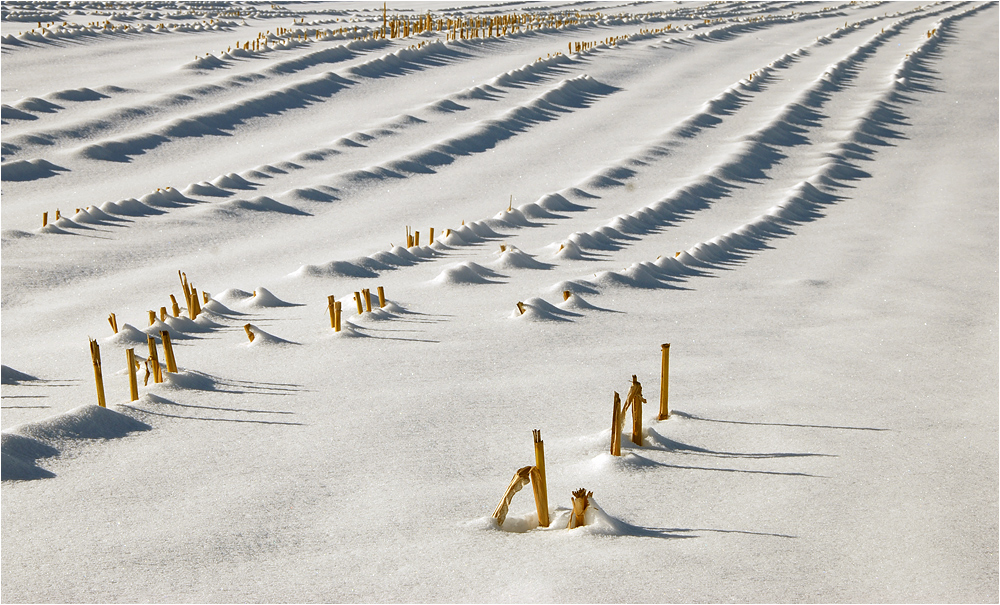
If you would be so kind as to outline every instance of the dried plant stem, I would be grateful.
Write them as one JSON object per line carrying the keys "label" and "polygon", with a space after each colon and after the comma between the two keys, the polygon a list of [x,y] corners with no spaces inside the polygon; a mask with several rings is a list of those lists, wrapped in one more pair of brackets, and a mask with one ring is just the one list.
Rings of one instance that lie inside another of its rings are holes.
{"label": "dried plant stem", "polygon": [[614,456],[621,456],[621,431],[623,423],[623,412],[620,397],[618,392],[614,392],[614,398],[613,417],[611,435],[611,454]]}
{"label": "dried plant stem", "polygon": [[172,344],[169,332],[165,330],[161,331],[160,332],[162,344],[163,344],[166,367],[168,372],[175,373],[178,371],[173,353]]}
{"label": "dried plant stem", "polygon": [[127,367],[130,391],[130,401],[134,401],[138,400],[138,391],[136,371],[136,364],[134,348],[130,348],[126,350],[127,358]]}
{"label": "dried plant stem", "polygon": [[534,475],[532,477],[535,490],[536,507],[540,526],[545,527],[549,525],[547,494],[547,487],[545,471],[544,452],[543,442],[540,436],[540,430],[533,430],[533,438],[536,464],[537,480]]}
{"label": "dried plant stem", "polygon": [[669,372],[669,352],[670,344],[666,343],[661,345],[661,377],[660,404],[658,420],[663,421],[669,417],[668,396]]}
{"label": "dried plant stem", "polygon": [[157,353],[155,339],[151,336],[147,336],[147,341],[149,353],[148,362],[151,368],[154,381],[154,383],[162,383],[163,381],[162,372]]}
{"label": "dried plant stem", "polygon": [[99,407],[106,407],[105,394],[104,388],[99,345],[96,340],[90,339],[90,348],[95,376],[95,381]]}
{"label": "dried plant stem", "polygon": [[631,402],[632,408],[632,412],[633,426],[631,440],[636,445],[642,446],[642,403],[647,402],[642,396],[641,384],[637,380],[637,376],[633,374],[631,387],[626,399],[626,408]]}
{"label": "dried plant stem", "polygon": [[503,525],[509,509],[509,504],[513,497],[521,488],[529,483],[531,471],[534,467],[530,466],[526,466],[516,471],[511,481],[500,502],[494,511],[492,517],[497,520],[499,525]]}
{"label": "dried plant stem", "polygon": [[573,508],[568,525],[568,529],[572,529],[585,525],[585,512],[589,505],[589,499],[593,496],[593,492],[588,492],[583,488],[573,492]]}

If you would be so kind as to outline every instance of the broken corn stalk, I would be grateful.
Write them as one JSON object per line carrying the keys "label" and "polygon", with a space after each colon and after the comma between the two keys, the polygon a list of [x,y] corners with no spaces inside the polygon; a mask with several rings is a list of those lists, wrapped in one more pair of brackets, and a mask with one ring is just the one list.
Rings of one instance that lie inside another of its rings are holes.
{"label": "broken corn stalk", "polygon": [[96,340],[90,339],[90,348],[95,376],[95,382],[98,400],[99,407],[106,407],[105,395],[100,355],[100,349]]}
{"label": "broken corn stalk", "polygon": [[130,401],[134,401],[138,400],[138,390],[136,373],[136,363],[134,351],[134,348],[130,348],[126,350],[127,358],[127,367],[130,391]]}
{"label": "broken corn stalk", "polygon": [[[533,430],[533,438],[536,463],[537,481],[534,485],[535,489],[536,507],[538,514],[540,526],[545,527],[549,526],[546,477],[545,473],[544,452],[543,442],[540,436],[540,430]],[[536,479],[533,475],[532,480]]]}
{"label": "broken corn stalk", "polygon": [[668,396],[669,368],[669,352],[670,344],[666,343],[661,345],[661,377],[660,406],[658,420],[663,421],[669,417]]}
{"label": "broken corn stalk", "polygon": [[155,341],[152,336],[147,336],[147,341],[149,353],[148,362],[151,368],[154,381],[154,383],[162,383],[163,381],[162,373],[160,364],[159,364]]}
{"label": "broken corn stalk", "polygon": [[171,339],[168,331],[164,330],[160,331],[161,339],[163,345],[166,365],[168,372],[174,373],[178,372],[173,352]]}

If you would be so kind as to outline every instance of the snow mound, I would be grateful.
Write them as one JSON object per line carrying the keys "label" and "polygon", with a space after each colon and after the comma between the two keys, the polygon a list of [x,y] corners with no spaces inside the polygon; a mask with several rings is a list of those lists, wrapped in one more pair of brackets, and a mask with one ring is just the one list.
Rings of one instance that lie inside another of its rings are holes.
{"label": "snow mound", "polygon": [[571,292],[569,298],[558,304],[559,308],[565,311],[575,310],[580,311],[602,311],[606,312],[617,313],[617,311],[596,306],[590,303],[578,294]]}
{"label": "snow mound", "polygon": [[206,181],[201,182],[190,184],[182,191],[187,195],[195,195],[205,197],[230,197],[233,193]]}
{"label": "snow mound", "polygon": [[118,332],[110,337],[105,338],[100,342],[107,344],[118,346],[124,348],[132,348],[138,346],[146,346],[148,341],[146,333],[139,330],[130,324],[126,323],[120,327]]}
{"label": "snow mound", "polygon": [[268,290],[262,287],[258,287],[253,293],[237,289],[228,289],[218,295],[214,298],[226,306],[233,306],[244,309],[252,309],[286,307],[301,306],[301,304],[288,302],[281,300]]}
{"label": "snow mound", "polygon": [[591,282],[583,280],[565,280],[557,283],[549,288],[550,291],[560,293],[564,291],[569,291],[574,294],[589,294],[594,295],[600,292]]}
{"label": "snow mound", "polygon": [[210,375],[191,370],[183,370],[175,373],[167,372],[163,373],[165,385],[176,389],[185,389],[205,391],[213,391],[219,388],[216,380]]}
{"label": "snow mound", "polygon": [[297,208],[282,203],[272,198],[265,196],[260,196],[250,199],[240,199],[222,202],[216,204],[206,210],[207,212],[220,213],[235,215],[240,213],[240,211],[261,212],[268,212],[282,214],[302,216],[310,216],[310,214]]}
{"label": "snow mound", "polygon": [[365,267],[358,261],[364,259],[357,259],[354,261],[333,261],[320,265],[316,265],[308,264],[300,266],[297,270],[290,274],[291,277],[331,277],[354,278],[371,278],[378,277],[378,273]]}
{"label": "snow mound", "polygon": [[[210,332],[223,326],[200,314],[195,320],[183,316],[175,317],[169,316],[163,321],[172,335],[174,332],[185,333],[201,333]],[[207,307],[203,306],[203,310]]]}
{"label": "snow mound", "polygon": [[563,259],[572,260],[581,260],[585,258],[585,253],[576,243],[571,240],[566,240],[562,242],[550,245],[550,247],[554,247],[558,246],[552,257]]}
{"label": "snow mound", "polygon": [[55,477],[53,473],[37,466],[36,460],[58,455],[58,450],[35,439],[11,433],[4,432],[0,438],[0,477],[3,481],[14,480],[30,480]]}
{"label": "snow mound", "polygon": [[543,196],[536,202],[538,206],[546,210],[556,212],[579,212],[587,209],[586,207],[573,203],[560,193],[551,193]]}
{"label": "snow mound", "polygon": [[5,181],[30,181],[54,176],[62,171],[67,171],[69,170],[42,159],[35,159],[31,160],[17,160],[3,163],[0,167],[0,180]]}
{"label": "snow mound", "polygon": [[255,326],[250,325],[249,329],[254,335],[253,341],[247,342],[243,345],[249,348],[255,348],[299,344],[281,338],[266,332]]}
{"label": "snow mound", "polygon": [[519,308],[515,307],[510,316],[513,319],[524,321],[555,321],[560,322],[571,321],[571,317],[580,317],[581,314],[562,309],[540,298],[534,297],[523,302],[522,305],[526,311],[522,314]]}
{"label": "snow mound", "polygon": [[122,438],[133,432],[149,430],[153,427],[112,409],[88,404],[48,418],[15,426],[2,433],[0,448],[2,455],[2,480],[29,480],[53,477],[53,473],[38,467],[34,462],[40,458],[56,456],[61,452],[61,448],[70,447],[89,440]]}
{"label": "snow mound", "polygon": [[8,432],[37,440],[43,443],[51,445],[87,439],[113,439],[123,437],[133,432],[150,430],[152,427],[120,412],[93,404],[86,404],[57,415],[39,421],[22,424],[11,428]]}
{"label": "snow mound", "polygon": [[502,224],[514,227],[539,227],[543,225],[531,222],[519,208],[511,208],[513,209],[502,210],[492,218]]}
{"label": "snow mound", "polygon": [[492,284],[499,283],[494,279],[506,277],[474,262],[468,261],[445,268],[436,278],[430,282],[439,285],[461,285]]}
{"label": "snow mound", "polygon": [[[202,310],[217,316],[238,316],[243,314],[228,308],[228,307],[213,297],[209,301],[209,302],[202,305]],[[202,320],[202,316],[198,316],[198,320]]]}
{"label": "snow mound", "polygon": [[134,198],[130,198],[116,202],[106,202],[98,208],[104,212],[110,215],[126,216],[131,217],[141,217],[155,215],[164,214],[164,211],[151,207]]}
{"label": "snow mound", "polygon": [[0,365],[0,384],[7,385],[15,385],[22,382],[37,381],[39,378],[23,373],[5,365]]}
{"label": "snow mound", "polygon": [[510,245],[504,245],[501,250],[493,254],[499,258],[487,264],[491,267],[499,269],[533,269],[540,270],[551,269],[553,265],[535,260],[533,256],[526,253]]}

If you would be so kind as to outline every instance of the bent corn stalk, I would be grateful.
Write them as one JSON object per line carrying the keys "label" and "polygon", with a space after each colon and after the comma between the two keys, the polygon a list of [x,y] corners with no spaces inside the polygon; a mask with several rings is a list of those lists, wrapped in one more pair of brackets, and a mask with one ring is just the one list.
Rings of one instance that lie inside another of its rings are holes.
{"label": "bent corn stalk", "polygon": [[508,513],[510,503],[514,495],[530,482],[531,478],[531,472],[534,467],[530,466],[526,466],[516,471],[510,483],[501,500],[494,511],[492,517],[498,521],[498,524],[502,526]]}

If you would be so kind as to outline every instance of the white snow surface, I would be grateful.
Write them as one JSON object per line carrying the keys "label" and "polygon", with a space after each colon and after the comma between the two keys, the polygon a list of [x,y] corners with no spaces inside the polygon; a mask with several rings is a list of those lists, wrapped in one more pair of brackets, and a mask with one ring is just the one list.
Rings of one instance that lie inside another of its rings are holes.
{"label": "white snow surface", "polygon": [[[433,18],[434,31],[378,40],[383,6],[372,3],[33,3],[2,6],[2,581],[0,601],[15,602],[998,602],[998,164],[998,4],[983,2],[421,3],[388,5],[387,17]],[[516,469],[535,462],[531,429],[542,431],[551,525],[539,528],[530,486],[514,497],[502,528],[490,516]],[[642,446],[624,437],[622,457],[610,455],[612,397],[626,394],[634,374],[644,387]],[[129,396],[125,348],[142,362],[169,329],[179,370]],[[522,17],[502,34],[447,40],[438,20],[500,17]],[[594,492],[585,527],[568,530],[572,490]],[[98,408],[88,338],[99,342],[108,408]],[[669,418],[660,422],[661,344],[670,343]],[[190,320],[177,271],[212,299]],[[343,328],[331,329],[327,296],[342,303]],[[375,308],[358,315],[355,293],[369,289]]]}

